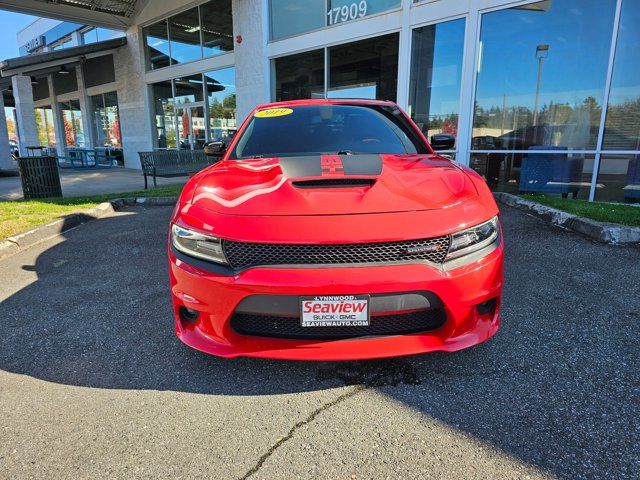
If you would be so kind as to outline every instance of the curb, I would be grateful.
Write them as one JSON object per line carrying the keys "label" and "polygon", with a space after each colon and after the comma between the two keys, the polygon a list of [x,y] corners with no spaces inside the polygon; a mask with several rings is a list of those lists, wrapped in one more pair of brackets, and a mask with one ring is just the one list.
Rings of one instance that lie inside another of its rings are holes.
{"label": "curb", "polygon": [[101,203],[90,209],[80,212],[67,215],[32,229],[7,238],[0,242],[0,259],[6,258],[43,241],[47,240],[73,228],[117,211],[127,206],[135,206],[139,205],[150,206],[174,206],[178,197],[175,197],[153,197],[121,198]]}
{"label": "curb", "polygon": [[640,245],[640,227],[632,227],[613,223],[599,222],[575,215],[503,192],[494,192],[494,196],[498,202],[523,211],[549,222],[554,225],[576,232],[599,242],[612,245],[627,246]]}

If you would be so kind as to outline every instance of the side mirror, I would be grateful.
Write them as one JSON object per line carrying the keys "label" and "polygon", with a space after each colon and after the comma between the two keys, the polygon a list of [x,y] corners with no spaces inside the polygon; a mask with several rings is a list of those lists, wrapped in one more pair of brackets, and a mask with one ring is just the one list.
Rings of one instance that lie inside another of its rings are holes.
{"label": "side mirror", "polygon": [[223,155],[226,150],[226,145],[224,142],[218,141],[219,142],[214,142],[210,144],[209,144],[207,149],[211,154],[216,155]]}
{"label": "side mirror", "polygon": [[433,149],[437,151],[448,150],[454,149],[456,140],[455,136],[450,134],[436,134],[431,136],[431,141],[430,143]]}

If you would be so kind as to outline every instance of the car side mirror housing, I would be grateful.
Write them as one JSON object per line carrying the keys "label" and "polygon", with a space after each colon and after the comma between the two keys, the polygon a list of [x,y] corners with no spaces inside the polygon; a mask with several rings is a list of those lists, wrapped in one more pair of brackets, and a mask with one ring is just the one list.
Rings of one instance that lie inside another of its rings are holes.
{"label": "car side mirror housing", "polygon": [[226,144],[223,142],[215,142],[210,145],[210,150],[213,154],[222,155],[226,150]]}
{"label": "car side mirror housing", "polygon": [[431,140],[430,143],[433,149],[437,151],[450,150],[454,149],[456,140],[455,136],[450,134],[436,134],[431,136]]}

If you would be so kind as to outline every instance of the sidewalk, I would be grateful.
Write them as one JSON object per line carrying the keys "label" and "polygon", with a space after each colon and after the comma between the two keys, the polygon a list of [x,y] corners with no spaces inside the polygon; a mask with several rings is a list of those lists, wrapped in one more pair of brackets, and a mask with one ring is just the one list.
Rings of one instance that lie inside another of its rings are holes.
{"label": "sidewalk", "polygon": [[[60,170],[63,197],[73,197],[143,190],[144,186],[143,176],[140,170],[115,167],[110,169],[88,170]],[[0,200],[14,200],[23,198],[20,177],[0,177]],[[185,183],[189,177],[158,178],[158,186],[162,186]]]}

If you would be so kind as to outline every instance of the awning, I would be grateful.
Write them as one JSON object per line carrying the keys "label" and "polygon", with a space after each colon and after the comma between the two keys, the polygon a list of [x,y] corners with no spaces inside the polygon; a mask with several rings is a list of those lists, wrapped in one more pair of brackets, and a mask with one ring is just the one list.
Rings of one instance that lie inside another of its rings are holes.
{"label": "awning", "polygon": [[99,56],[126,45],[127,41],[126,36],[113,39],[52,51],[29,55],[5,60],[0,63],[0,71],[3,77],[29,72],[67,63],[71,63],[79,61],[82,57],[87,58]]}

